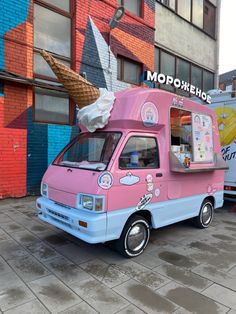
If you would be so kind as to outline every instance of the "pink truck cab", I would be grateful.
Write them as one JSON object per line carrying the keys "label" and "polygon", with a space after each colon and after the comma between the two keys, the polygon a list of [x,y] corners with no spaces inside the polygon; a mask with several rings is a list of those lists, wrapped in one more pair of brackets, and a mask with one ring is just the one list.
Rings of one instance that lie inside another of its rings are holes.
{"label": "pink truck cab", "polygon": [[216,117],[213,110],[192,101],[158,89],[136,88],[115,93],[115,102],[107,125],[93,133],[88,132],[83,126],[81,133],[66,146],[49,167],[42,180],[41,189],[42,196],[37,199],[37,209],[39,218],[67,232],[76,237],[89,243],[97,243],[115,240],[117,249],[124,255],[128,257],[137,256],[142,253],[148,243],[151,229],[155,229],[187,219],[192,218],[197,225],[202,228],[207,228],[212,221],[214,209],[223,206],[223,193],[225,164],[222,158]]}

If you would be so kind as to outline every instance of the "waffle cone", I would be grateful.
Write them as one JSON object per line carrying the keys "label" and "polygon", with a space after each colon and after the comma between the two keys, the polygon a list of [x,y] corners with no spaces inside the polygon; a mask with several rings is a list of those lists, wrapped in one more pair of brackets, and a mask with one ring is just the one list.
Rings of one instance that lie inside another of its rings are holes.
{"label": "waffle cone", "polygon": [[69,94],[74,100],[80,109],[89,105],[95,102],[99,98],[100,94],[99,89],[80,75],[72,70],[62,63],[57,60],[50,54],[43,50],[41,52],[42,57],[44,58],[51,68],[57,77],[60,83],[62,83],[65,88]]}

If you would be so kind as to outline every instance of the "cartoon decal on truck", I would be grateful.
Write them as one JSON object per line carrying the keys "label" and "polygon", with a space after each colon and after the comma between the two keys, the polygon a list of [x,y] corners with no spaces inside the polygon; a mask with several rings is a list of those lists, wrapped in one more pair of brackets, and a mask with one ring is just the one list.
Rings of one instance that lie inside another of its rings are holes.
{"label": "cartoon decal on truck", "polygon": [[[98,98],[89,97],[88,106],[86,104],[86,89],[89,95],[95,87],[77,74],[73,74],[73,95],[78,103],[82,100],[83,107],[79,111],[79,124],[82,132],[66,146],[49,167],[42,180],[41,189],[42,196],[37,201],[38,217],[43,220],[89,243],[99,243],[113,240],[118,251],[126,257],[132,257],[140,255],[148,244],[151,230],[187,219],[192,218],[198,227],[207,228],[212,221],[214,209],[223,206],[223,184],[225,163],[222,158],[216,116],[213,110],[187,99],[177,97],[171,93],[155,89],[139,88],[121,91],[112,95],[108,92],[96,91]],[[69,93],[68,72],[72,71],[44,52],[45,57],[62,83],[65,78]],[[199,139],[206,142],[203,146],[199,146]],[[76,93],[75,85],[79,89]],[[66,78],[62,75],[67,72]]]}

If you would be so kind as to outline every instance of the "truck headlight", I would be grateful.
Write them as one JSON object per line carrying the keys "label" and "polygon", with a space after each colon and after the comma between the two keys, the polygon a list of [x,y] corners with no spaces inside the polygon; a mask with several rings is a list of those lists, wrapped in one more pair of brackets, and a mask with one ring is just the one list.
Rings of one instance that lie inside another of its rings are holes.
{"label": "truck headlight", "polygon": [[104,211],[105,201],[104,203],[105,197],[105,196],[90,195],[82,194],[78,194],[77,197],[76,203],[76,207],[79,209],[86,209],[95,212],[102,212]]}
{"label": "truck headlight", "polygon": [[90,210],[93,210],[93,197],[86,195],[82,195],[81,198],[81,203],[82,207]]}
{"label": "truck headlight", "polygon": [[41,183],[41,195],[47,197],[48,197],[48,185],[44,183]]}

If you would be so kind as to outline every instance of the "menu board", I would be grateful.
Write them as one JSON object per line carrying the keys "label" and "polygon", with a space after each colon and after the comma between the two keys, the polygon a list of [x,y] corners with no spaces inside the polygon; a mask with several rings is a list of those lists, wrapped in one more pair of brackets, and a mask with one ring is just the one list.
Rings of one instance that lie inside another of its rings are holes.
{"label": "menu board", "polygon": [[194,113],[192,115],[192,119],[193,141],[193,156],[194,162],[213,162],[213,145],[212,124],[212,120],[210,116]]}

